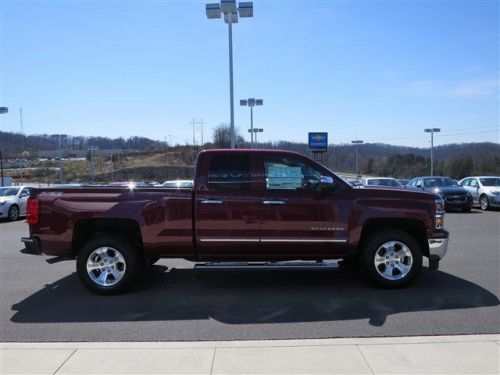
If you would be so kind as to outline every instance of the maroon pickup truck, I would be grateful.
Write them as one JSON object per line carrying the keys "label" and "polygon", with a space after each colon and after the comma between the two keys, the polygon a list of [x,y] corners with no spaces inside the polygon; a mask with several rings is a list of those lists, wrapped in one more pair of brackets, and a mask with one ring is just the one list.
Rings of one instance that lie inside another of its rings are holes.
{"label": "maroon pickup truck", "polygon": [[197,262],[245,262],[255,264],[289,261],[357,260],[374,281],[384,286],[397,287],[405,285],[417,276],[422,266],[422,257],[428,257],[430,268],[436,269],[447,250],[449,232],[443,229],[444,203],[437,194],[388,188],[353,187],[325,167],[298,153],[272,150],[209,150],[200,152],[197,161],[194,189],[111,187],[33,189],[27,207],[30,236],[22,239],[26,247],[21,252],[56,256],[50,260],[76,259],[77,272],[84,285],[97,294],[112,294],[125,290],[141,272],[160,258],[182,258]]}

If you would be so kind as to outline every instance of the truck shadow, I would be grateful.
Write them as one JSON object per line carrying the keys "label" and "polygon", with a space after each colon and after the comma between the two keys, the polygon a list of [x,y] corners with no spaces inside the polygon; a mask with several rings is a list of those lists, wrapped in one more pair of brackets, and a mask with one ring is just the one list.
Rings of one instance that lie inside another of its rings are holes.
{"label": "truck shadow", "polygon": [[156,264],[131,293],[115,296],[102,297],[93,295],[82,286],[74,273],[47,286],[11,307],[15,312],[11,320],[16,323],[93,322],[190,320],[210,319],[229,324],[304,322],[368,319],[372,326],[382,326],[389,315],[410,312],[476,308],[499,305],[499,300],[495,295],[482,287],[444,272],[424,269],[419,279],[407,289],[391,290],[372,287],[348,270],[336,271],[205,271],[190,269],[168,269],[164,266]]}

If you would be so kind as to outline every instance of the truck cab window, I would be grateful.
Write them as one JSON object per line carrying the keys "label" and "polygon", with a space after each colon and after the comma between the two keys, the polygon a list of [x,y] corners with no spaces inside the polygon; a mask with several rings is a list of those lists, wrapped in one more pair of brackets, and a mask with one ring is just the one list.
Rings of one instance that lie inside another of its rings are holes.
{"label": "truck cab window", "polygon": [[226,155],[215,156],[211,158],[208,175],[208,190],[250,190],[251,175],[250,164],[250,157],[247,155]]}
{"label": "truck cab window", "polygon": [[287,157],[269,157],[264,159],[266,190],[284,190],[307,191],[313,191],[315,188],[321,181],[322,173],[298,159]]}

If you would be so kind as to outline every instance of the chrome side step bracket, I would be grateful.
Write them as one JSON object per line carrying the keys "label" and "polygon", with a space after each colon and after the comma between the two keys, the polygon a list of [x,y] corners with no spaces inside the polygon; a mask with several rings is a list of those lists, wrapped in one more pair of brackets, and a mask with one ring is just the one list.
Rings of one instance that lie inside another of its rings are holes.
{"label": "chrome side step bracket", "polygon": [[332,260],[330,261],[291,261],[269,262],[215,262],[197,263],[194,267],[195,269],[210,270],[219,270],[254,269],[258,270],[267,269],[299,270],[316,270],[320,269],[331,270],[339,269],[340,261]]}

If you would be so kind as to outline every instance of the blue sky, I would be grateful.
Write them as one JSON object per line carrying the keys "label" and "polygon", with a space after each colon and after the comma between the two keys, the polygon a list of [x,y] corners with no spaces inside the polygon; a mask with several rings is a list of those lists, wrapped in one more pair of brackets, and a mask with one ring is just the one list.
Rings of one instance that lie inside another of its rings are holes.
{"label": "blue sky", "polygon": [[[253,18],[240,19],[234,30],[235,124],[248,137],[249,110],[239,106],[239,98],[256,97],[264,99],[264,106],[255,109],[255,126],[266,129],[259,139],[307,141],[307,131],[328,131],[331,143],[342,143],[357,138],[370,142],[376,141],[415,146],[427,146],[429,142],[423,127],[440,127],[443,133],[436,138],[436,144],[476,141],[499,141],[499,3],[495,1],[285,1],[255,0]],[[19,107],[23,108],[25,133],[66,133],[76,135],[128,136],[139,135],[162,140],[171,133],[174,143],[192,142],[192,131],[189,123],[193,117],[204,119],[206,140],[216,124],[229,122],[228,56],[227,27],[222,20],[206,20],[203,1],[41,1],[1,0],[1,82],[0,105],[9,107],[9,114],[0,116],[0,130],[19,131]]]}

